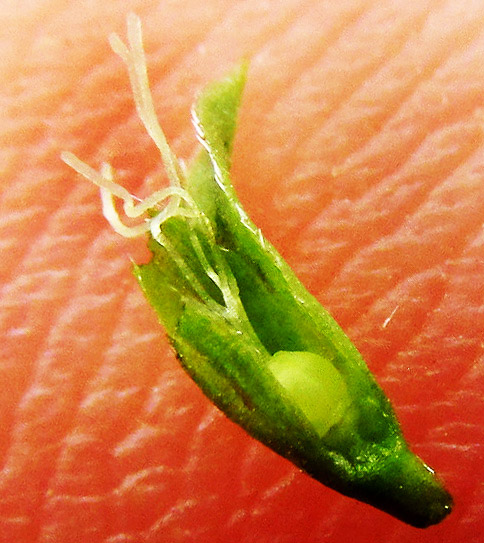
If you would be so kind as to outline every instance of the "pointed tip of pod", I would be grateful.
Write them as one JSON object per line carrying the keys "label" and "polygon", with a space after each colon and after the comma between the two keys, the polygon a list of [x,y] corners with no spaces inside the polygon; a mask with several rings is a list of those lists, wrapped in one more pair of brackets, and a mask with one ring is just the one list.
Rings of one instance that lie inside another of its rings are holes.
{"label": "pointed tip of pod", "polygon": [[439,523],[449,515],[453,507],[453,499],[433,470],[418,457],[405,447],[399,453],[382,460],[370,470],[365,470],[368,478],[364,486],[365,497],[359,495],[359,498],[417,528],[425,528]]}

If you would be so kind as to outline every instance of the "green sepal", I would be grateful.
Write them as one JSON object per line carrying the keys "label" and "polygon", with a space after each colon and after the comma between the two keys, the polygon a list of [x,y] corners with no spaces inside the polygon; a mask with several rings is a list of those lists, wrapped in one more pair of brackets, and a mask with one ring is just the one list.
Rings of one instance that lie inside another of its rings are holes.
{"label": "green sepal", "polygon": [[[178,217],[167,220],[162,230],[169,247],[151,239],[152,260],[148,264],[135,267],[136,277],[163,324],[182,365],[209,398],[233,420],[255,437],[323,483],[343,493],[371,504],[415,526],[422,527],[439,522],[451,511],[452,499],[432,471],[410,451],[403,438],[391,405],[370,373],[360,354],[328,312],[310,295],[278,253],[246,215],[235,193],[229,177],[230,159],[238,109],[248,67],[244,64],[222,81],[210,86],[197,102],[194,112],[204,148],[189,170],[185,186],[209,224],[208,230],[203,220]],[[295,397],[283,387],[269,370],[270,357],[281,351],[312,353],[331,363],[344,379],[349,401],[344,417],[321,435],[304,414]],[[195,248],[195,239],[202,245],[205,260],[215,269],[223,271],[237,299],[236,309],[229,312],[222,292],[209,275]]]}

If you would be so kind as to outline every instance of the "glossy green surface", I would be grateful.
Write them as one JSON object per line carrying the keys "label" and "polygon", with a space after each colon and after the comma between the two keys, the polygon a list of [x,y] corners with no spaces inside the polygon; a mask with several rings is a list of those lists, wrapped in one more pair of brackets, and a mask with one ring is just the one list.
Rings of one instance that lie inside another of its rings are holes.
{"label": "glossy green surface", "polygon": [[452,500],[434,473],[408,449],[389,401],[375,381],[358,351],[326,310],[309,294],[274,248],[264,238],[242,209],[229,179],[230,156],[238,106],[245,79],[246,67],[241,67],[229,77],[207,89],[194,108],[199,135],[205,149],[189,170],[185,186],[201,212],[197,218],[173,217],[162,225],[162,243],[154,240],[149,244],[154,256],[149,264],[135,268],[136,275],[147,297],[156,310],[183,366],[210,399],[232,419],[255,437],[323,483],[343,493],[374,505],[415,526],[422,527],[439,522],[450,512]]}

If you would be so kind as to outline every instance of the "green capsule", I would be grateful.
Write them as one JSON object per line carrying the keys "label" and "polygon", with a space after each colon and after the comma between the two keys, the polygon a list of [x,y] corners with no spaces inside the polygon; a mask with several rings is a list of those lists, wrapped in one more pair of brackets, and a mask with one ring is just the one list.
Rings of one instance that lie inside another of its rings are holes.
{"label": "green capsule", "polygon": [[[414,526],[425,527],[441,521],[451,511],[452,499],[434,472],[408,449],[392,407],[356,348],[327,311],[310,295],[275,249],[250,220],[238,200],[230,180],[230,158],[238,107],[246,75],[246,65],[240,67],[225,79],[208,87],[193,109],[195,125],[203,150],[187,171],[177,162],[157,121],[149,91],[139,20],[130,16],[128,27],[130,49],[117,36],[110,39],[114,49],[128,65],[138,113],[161,153],[171,185],[140,202],[114,182],[114,175],[108,166],[97,172],[67,152],[62,158],[77,171],[101,187],[104,214],[117,232],[128,237],[148,233],[152,259],[147,265],[135,266],[135,274],[148,300],[153,305],[183,367],[206,394],[225,414],[256,438],[324,484],[351,497],[367,502]],[[125,214],[132,218],[150,215],[137,226],[123,224],[113,198],[122,198]]]}

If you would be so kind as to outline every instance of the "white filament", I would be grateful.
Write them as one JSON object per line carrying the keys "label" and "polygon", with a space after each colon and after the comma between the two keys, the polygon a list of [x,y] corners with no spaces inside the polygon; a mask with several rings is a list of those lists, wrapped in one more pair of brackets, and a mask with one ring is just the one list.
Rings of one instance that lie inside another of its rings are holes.
{"label": "white filament", "polygon": [[[185,176],[185,169],[171,150],[157,119],[150,90],[145,56],[142,43],[141,22],[137,16],[130,14],[127,21],[128,46],[115,34],[110,36],[111,47],[126,65],[137,111],[140,118],[147,131],[159,150],[170,182],[169,186],[155,192],[141,201],[116,182],[113,168],[108,164],[103,164],[100,173],[69,152],[63,152],[60,157],[69,166],[100,188],[103,213],[113,229],[122,236],[129,238],[140,236],[148,232],[169,252],[174,261],[197,293],[207,304],[216,305],[215,301],[211,298],[186,262],[161,231],[161,226],[168,218],[176,216],[197,218],[198,222],[204,229],[209,238],[213,239],[214,235],[210,224],[188,192],[182,187]],[[213,251],[214,267],[209,261],[194,230],[191,236],[192,245],[206,273],[219,288],[224,296],[226,314],[236,317],[242,311],[236,283],[217,251]],[[129,218],[137,218],[167,200],[166,205],[154,216],[137,225],[127,225],[122,221],[116,208],[115,198],[122,199],[124,213]],[[222,174],[219,170],[217,163],[213,161],[217,182],[223,187]],[[200,140],[204,143],[200,133],[201,127],[197,126]]]}
{"label": "white filament", "polygon": [[112,49],[124,62],[127,68],[137,112],[148,133],[160,151],[170,182],[174,185],[180,185],[180,177],[183,171],[176,157],[171,150],[167,142],[165,135],[158,122],[149,86],[146,60],[143,47],[142,38],[141,21],[137,16],[131,13],[127,19],[129,50],[116,33],[110,35],[109,39]]}
{"label": "white filament", "polygon": [[[104,215],[114,230],[125,237],[135,237],[150,231],[155,240],[159,238],[161,224],[169,218],[175,216],[195,217],[199,215],[196,204],[186,190],[181,187],[184,176],[184,168],[170,148],[157,118],[149,86],[146,61],[143,49],[141,23],[137,15],[129,14],[127,20],[128,48],[116,33],[110,36],[110,43],[113,50],[123,60],[127,67],[137,112],[148,133],[159,150],[171,185],[155,192],[142,201],[135,202],[135,198],[123,187],[114,181],[114,175],[111,166],[104,164],[101,173],[95,170],[70,152],[63,152],[61,156],[62,160],[80,174],[100,187]],[[129,226],[123,223],[116,208],[114,197],[120,198],[123,202],[124,213],[131,218],[139,217],[152,208],[167,200],[165,207],[154,217],[139,225]]]}

